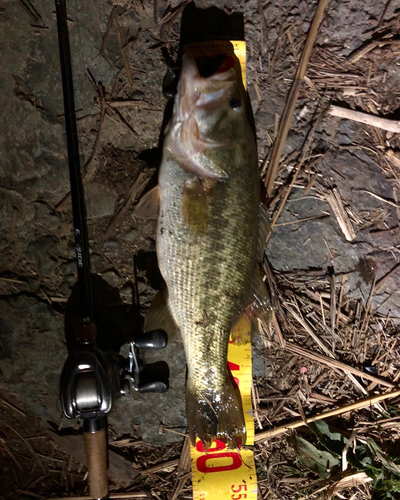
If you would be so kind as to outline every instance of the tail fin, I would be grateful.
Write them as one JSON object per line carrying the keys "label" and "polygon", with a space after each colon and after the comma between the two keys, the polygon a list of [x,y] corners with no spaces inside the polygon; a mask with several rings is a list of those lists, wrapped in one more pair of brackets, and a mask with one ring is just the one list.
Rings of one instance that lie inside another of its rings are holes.
{"label": "tail fin", "polygon": [[218,439],[226,443],[229,448],[237,448],[246,440],[246,431],[243,411],[241,405],[233,387],[228,378],[227,381],[221,391],[217,391],[209,389],[204,390],[196,388],[188,379],[186,391],[186,399],[189,435],[192,445],[195,445],[197,436],[202,441],[203,445],[206,450],[210,447],[214,440]]}

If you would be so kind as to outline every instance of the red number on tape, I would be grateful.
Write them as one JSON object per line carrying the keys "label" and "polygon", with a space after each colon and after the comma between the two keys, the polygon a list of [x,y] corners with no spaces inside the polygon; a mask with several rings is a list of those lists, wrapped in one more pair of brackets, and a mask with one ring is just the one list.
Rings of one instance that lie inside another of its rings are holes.
{"label": "red number on tape", "polygon": [[235,485],[232,485],[231,488],[232,492],[237,493],[238,493],[243,490],[246,491],[247,491],[247,485],[245,484],[243,485],[238,485],[236,488]]}
{"label": "red number on tape", "polygon": [[[211,455],[205,455],[198,458],[196,462],[196,466],[199,472],[205,473],[229,471],[237,469],[241,467],[242,462],[240,454],[236,452],[225,452],[223,453],[214,453]],[[228,465],[219,466],[215,466],[211,467],[207,466],[207,461],[211,459],[216,459],[219,458],[232,458],[232,463]]]}
{"label": "red number on tape", "polygon": [[[215,446],[208,449],[207,452],[208,453],[212,453],[217,451],[221,451],[225,449],[227,445],[218,439],[215,439]],[[196,444],[196,450],[200,452],[204,452],[207,450],[205,450],[202,442],[200,441],[199,440]]]}

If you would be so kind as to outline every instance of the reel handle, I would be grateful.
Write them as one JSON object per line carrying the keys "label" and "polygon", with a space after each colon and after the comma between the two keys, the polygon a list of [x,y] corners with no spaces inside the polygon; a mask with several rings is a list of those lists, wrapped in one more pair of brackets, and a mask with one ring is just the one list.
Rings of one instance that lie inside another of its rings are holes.
{"label": "reel handle", "polygon": [[161,381],[150,381],[152,382],[148,382],[140,384],[139,391],[141,393],[166,393],[168,390],[168,385],[165,383]]}
{"label": "reel handle", "polygon": [[135,345],[138,349],[162,349],[166,347],[168,341],[168,337],[165,331],[161,330],[153,330],[153,331],[141,333],[135,337],[134,341]]}

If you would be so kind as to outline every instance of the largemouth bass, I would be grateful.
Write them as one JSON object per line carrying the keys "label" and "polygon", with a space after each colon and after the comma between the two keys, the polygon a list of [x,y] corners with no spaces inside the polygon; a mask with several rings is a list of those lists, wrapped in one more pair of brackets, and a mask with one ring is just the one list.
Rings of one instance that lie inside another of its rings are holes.
{"label": "largemouth bass", "polygon": [[246,114],[243,94],[234,69],[217,73],[209,77],[201,77],[195,61],[190,55],[184,55],[172,119],[166,130],[162,162],[159,177],[160,207],[157,229],[157,252],[160,269],[168,288],[168,306],[183,339],[188,369],[186,396],[189,434],[193,445],[197,436],[208,447],[216,437],[235,447],[245,436],[244,417],[238,397],[233,388],[227,368],[227,352],[230,330],[240,314],[252,299],[251,287],[257,264],[257,250],[259,219],[260,190],[256,145]]}

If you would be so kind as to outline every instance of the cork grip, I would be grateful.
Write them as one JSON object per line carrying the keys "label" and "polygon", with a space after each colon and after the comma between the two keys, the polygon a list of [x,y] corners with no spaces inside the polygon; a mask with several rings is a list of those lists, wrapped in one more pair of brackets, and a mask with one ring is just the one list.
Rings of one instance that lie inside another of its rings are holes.
{"label": "cork grip", "polygon": [[95,499],[102,499],[107,497],[108,493],[107,460],[107,452],[106,429],[104,428],[96,432],[90,433],[84,432],[83,435],[85,445],[87,464],[89,475],[89,482],[90,496]]}

